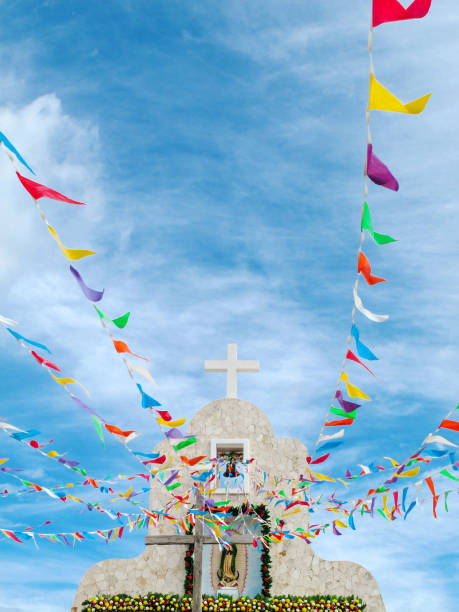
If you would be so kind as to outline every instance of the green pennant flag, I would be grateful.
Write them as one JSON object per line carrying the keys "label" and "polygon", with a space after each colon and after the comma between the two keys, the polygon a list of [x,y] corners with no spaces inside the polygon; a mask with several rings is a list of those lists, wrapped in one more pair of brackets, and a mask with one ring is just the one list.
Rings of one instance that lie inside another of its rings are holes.
{"label": "green pennant flag", "polygon": [[105,449],[105,445],[103,431],[100,419],[96,416],[92,414],[92,417],[96,431],[98,435],[101,440],[104,447]]}
{"label": "green pennant flag", "polygon": [[125,314],[115,319],[112,319],[103,313],[94,305],[94,307],[98,314],[101,319],[104,319],[110,322],[111,322],[120,329],[125,327],[128,321],[130,315],[130,311]]}
{"label": "green pennant flag", "polygon": [[188,446],[193,444],[197,441],[196,437],[193,437],[183,440],[179,443],[173,446],[174,450],[178,451]]}
{"label": "green pennant flag", "polygon": [[450,473],[447,469],[443,469],[445,470],[440,471],[440,474],[451,479],[455,481],[459,481],[459,478]]}
{"label": "green pennant flag", "polygon": [[374,231],[370,211],[367,203],[365,201],[362,215],[361,226],[361,231],[366,229],[377,245],[382,245],[387,244],[391,242],[395,242],[397,240],[390,236],[378,233]]}
{"label": "green pennant flag", "polygon": [[346,412],[343,410],[339,408],[334,408],[336,407],[332,406],[331,405],[330,412],[336,415],[341,416],[346,418],[355,419],[357,412],[357,410],[352,411],[350,412]]}
{"label": "green pennant flag", "polygon": [[175,489],[179,487],[181,484],[180,482],[176,482],[170,485],[166,485],[167,490],[170,491]]}
{"label": "green pennant flag", "polygon": [[444,499],[445,507],[445,511],[448,512],[447,499],[449,492],[450,491],[446,491],[445,494],[445,501]]}

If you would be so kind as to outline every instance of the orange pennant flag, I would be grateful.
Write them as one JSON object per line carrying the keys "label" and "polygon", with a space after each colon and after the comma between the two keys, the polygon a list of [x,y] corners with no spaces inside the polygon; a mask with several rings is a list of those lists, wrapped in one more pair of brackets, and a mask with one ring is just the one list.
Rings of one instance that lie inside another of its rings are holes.
{"label": "orange pennant flag", "polygon": [[122,341],[117,340],[113,340],[114,345],[117,352],[120,353],[128,353],[143,360],[148,361],[150,360],[146,358],[136,354],[131,351],[126,343]]}
{"label": "orange pennant flag", "polygon": [[127,437],[130,435],[136,431],[132,430],[124,431],[117,427],[113,425],[105,424],[105,428],[111,433],[125,437]]}
{"label": "orange pennant flag", "polygon": [[437,518],[436,511],[436,507],[438,502],[439,496],[440,495],[436,495],[435,490],[434,484],[432,478],[433,477],[429,477],[425,480],[432,494],[433,498],[433,514],[434,518]]}
{"label": "orange pennant flag", "polygon": [[191,459],[185,456],[180,456],[180,458],[185,464],[189,466],[193,466],[203,459],[205,459],[206,456],[201,456],[195,457]]}
{"label": "orange pennant flag", "polygon": [[346,418],[346,419],[331,421],[332,422],[327,422],[326,421],[325,426],[335,426],[350,425],[352,424],[354,419],[350,418]]}
{"label": "orange pennant flag", "polygon": [[454,421],[445,419],[441,422],[439,428],[451,429],[450,430],[459,432],[459,422]]}
{"label": "orange pennant flag", "polygon": [[361,273],[364,278],[369,285],[373,285],[381,282],[385,282],[386,279],[372,275],[371,272],[371,266],[369,261],[365,255],[360,250],[358,258],[358,273]]}

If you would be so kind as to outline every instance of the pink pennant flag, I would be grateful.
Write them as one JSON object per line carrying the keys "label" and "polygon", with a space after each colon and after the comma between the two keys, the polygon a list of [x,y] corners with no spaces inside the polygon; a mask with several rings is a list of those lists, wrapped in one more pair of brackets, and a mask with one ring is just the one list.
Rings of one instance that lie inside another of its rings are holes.
{"label": "pink pennant flag", "polygon": [[56,191],[50,188],[40,184],[25,177],[16,172],[17,176],[24,187],[29,193],[33,198],[37,200],[44,197],[72,204],[81,205],[85,205],[85,203],[75,201]]}
{"label": "pink pennant flag", "polygon": [[415,0],[406,8],[397,0],[373,0],[373,28],[383,23],[396,21],[407,20],[417,18],[423,18],[429,12],[431,4],[431,0]]}

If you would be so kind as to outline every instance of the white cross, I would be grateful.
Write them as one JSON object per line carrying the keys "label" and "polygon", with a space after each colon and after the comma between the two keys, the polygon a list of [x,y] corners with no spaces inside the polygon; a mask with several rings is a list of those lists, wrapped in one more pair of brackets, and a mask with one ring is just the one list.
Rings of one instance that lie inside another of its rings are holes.
{"label": "white cross", "polygon": [[240,372],[259,372],[259,361],[255,360],[237,360],[237,344],[228,344],[228,353],[227,360],[206,360],[204,366],[206,372],[227,372],[227,389],[226,398],[237,398],[237,374]]}

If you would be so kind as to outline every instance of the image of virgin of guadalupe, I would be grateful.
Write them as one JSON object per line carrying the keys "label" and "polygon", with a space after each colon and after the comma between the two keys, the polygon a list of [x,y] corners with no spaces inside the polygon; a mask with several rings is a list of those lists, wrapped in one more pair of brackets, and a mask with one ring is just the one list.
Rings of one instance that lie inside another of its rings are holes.
{"label": "image of virgin of guadalupe", "polygon": [[220,582],[218,584],[219,587],[237,587],[238,583],[237,582],[239,578],[239,573],[236,569],[237,546],[234,544],[228,549],[223,549],[221,554],[220,565],[217,574]]}

